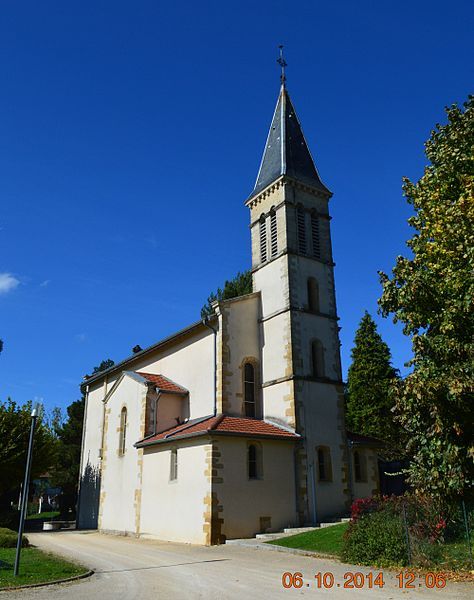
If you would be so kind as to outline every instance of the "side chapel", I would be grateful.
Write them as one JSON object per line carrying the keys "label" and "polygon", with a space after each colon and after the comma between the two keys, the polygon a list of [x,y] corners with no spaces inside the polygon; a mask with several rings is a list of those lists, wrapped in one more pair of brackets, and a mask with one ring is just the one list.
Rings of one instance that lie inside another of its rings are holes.
{"label": "side chapel", "polygon": [[344,402],[328,203],[332,195],[319,176],[288,93],[284,76],[254,189],[245,203],[251,218],[253,293],[215,304],[215,314],[207,320],[197,322],[85,380],[82,387],[86,397],[77,526],[109,532],[209,545],[293,526],[312,524],[347,512],[352,498],[370,495],[378,486],[376,455],[370,440],[358,435],[348,440],[344,424]]}

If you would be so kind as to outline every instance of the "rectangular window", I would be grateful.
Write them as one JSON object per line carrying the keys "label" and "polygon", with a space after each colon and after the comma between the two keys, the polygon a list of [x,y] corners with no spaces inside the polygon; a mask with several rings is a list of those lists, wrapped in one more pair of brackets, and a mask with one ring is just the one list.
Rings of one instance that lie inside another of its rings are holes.
{"label": "rectangular window", "polygon": [[260,235],[260,249],[261,263],[266,262],[267,258],[267,244],[266,225],[266,221],[263,215],[260,221],[260,227],[259,231]]}
{"label": "rectangular window", "polygon": [[307,254],[306,235],[306,226],[305,211],[301,208],[297,208],[297,223],[298,245],[298,251],[302,254]]}
{"label": "rectangular window", "polygon": [[330,451],[328,447],[320,447],[317,449],[318,475],[319,481],[332,481],[332,469],[331,464]]}
{"label": "rectangular window", "polygon": [[170,478],[169,476],[170,481],[174,481],[177,480],[178,472],[177,450],[178,449],[172,449],[170,455]]}
{"label": "rectangular window", "polygon": [[311,222],[312,244],[313,256],[318,259],[321,259],[320,237],[319,226],[319,220],[317,214],[311,214]]}
{"label": "rectangular window", "polygon": [[271,245],[271,257],[276,256],[278,252],[277,235],[277,220],[276,213],[271,213],[270,222]]}

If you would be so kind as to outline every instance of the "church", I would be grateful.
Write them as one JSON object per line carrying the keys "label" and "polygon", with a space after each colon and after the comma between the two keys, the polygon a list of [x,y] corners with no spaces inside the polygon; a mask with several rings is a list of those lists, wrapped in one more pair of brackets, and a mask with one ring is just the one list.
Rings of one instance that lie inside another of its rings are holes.
{"label": "church", "polygon": [[290,97],[283,72],[281,86],[254,189],[245,203],[250,216],[253,291],[247,295],[213,303],[214,313],[147,348],[136,348],[134,354],[104,371],[85,378],[82,388],[86,398],[81,462],[77,525],[81,528],[96,528],[104,532],[207,545],[224,543],[226,539],[250,537],[258,533],[311,524],[347,513],[352,499],[367,496],[378,489],[377,455],[372,439],[346,433],[344,421],[344,397],[328,202],[332,195],[319,176]]}

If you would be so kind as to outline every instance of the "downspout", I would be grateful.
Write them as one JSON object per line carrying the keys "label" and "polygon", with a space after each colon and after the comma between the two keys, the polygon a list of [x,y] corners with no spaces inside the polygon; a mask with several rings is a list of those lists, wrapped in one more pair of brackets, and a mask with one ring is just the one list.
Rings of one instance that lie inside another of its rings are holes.
{"label": "downspout", "polygon": [[219,330],[213,328],[209,323],[210,319],[208,315],[202,319],[203,325],[210,329],[213,332],[214,336],[214,388],[213,392],[214,398],[213,397],[214,409],[213,413],[215,417],[217,413],[217,331]]}
{"label": "downspout", "polygon": [[310,474],[312,494],[313,521],[314,525],[318,524],[317,523],[317,514],[316,491],[315,479],[314,464],[314,460],[309,466],[310,470]]}
{"label": "downspout", "polygon": [[354,500],[354,494],[353,471],[352,467],[353,453],[353,441],[346,437],[347,441],[348,453],[348,467],[349,487],[350,501],[351,507]]}
{"label": "downspout", "polygon": [[79,473],[78,480],[76,514],[76,529],[79,529],[79,521],[81,498],[81,485],[83,468],[84,460],[84,449],[85,435],[88,403],[89,385],[86,385],[85,391],[84,398],[85,396],[84,408],[83,423],[82,427],[81,444],[81,452]]}

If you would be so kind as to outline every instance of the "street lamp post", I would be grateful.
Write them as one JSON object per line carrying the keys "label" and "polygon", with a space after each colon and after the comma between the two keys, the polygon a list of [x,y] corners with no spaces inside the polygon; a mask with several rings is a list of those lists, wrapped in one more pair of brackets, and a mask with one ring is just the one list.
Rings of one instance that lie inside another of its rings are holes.
{"label": "street lamp post", "polygon": [[14,568],[14,576],[18,576],[23,531],[26,514],[29,491],[29,484],[31,468],[34,433],[38,416],[38,405],[35,405],[31,413],[31,419],[32,417],[30,432],[27,457],[23,487],[23,491],[21,499],[21,506],[19,527]]}

